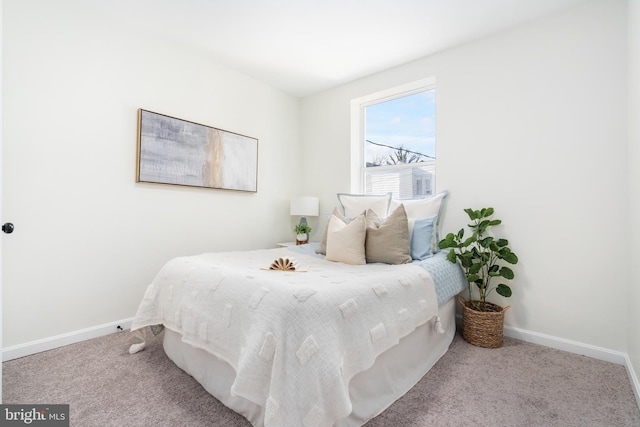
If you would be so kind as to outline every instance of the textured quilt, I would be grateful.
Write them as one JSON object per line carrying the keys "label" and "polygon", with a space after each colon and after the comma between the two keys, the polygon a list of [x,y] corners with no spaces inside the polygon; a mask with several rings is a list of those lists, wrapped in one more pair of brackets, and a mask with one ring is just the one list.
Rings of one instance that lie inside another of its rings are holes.
{"label": "textured quilt", "polygon": [[[378,356],[420,325],[432,320],[435,329],[439,327],[437,299],[432,278],[423,268],[410,264],[399,265],[371,264],[355,266],[332,262],[302,254],[293,254],[285,248],[244,252],[213,253],[173,259],[166,264],[148,287],[132,324],[132,331],[158,324],[180,333],[185,342],[205,350],[230,364],[237,373],[231,392],[265,408],[264,426],[329,426],[352,412],[347,385],[354,375],[370,367]],[[272,271],[267,269],[275,258],[296,257],[298,268],[308,271]]]}

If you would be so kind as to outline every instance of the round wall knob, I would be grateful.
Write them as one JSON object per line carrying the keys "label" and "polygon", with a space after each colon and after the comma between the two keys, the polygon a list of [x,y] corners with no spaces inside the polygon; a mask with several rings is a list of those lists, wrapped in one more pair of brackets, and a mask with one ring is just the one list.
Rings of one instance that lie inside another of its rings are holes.
{"label": "round wall knob", "polygon": [[2,231],[7,234],[9,234],[13,232],[15,228],[13,224],[11,223],[6,223],[2,225]]}

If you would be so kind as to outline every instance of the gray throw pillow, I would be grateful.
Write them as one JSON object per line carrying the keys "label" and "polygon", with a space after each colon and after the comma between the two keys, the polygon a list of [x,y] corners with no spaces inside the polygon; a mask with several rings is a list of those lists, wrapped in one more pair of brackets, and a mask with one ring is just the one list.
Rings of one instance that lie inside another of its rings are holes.
{"label": "gray throw pillow", "polygon": [[412,260],[410,249],[411,242],[409,233],[407,215],[403,205],[399,205],[386,219],[382,220],[372,210],[368,210],[366,216],[367,222],[365,246],[366,262],[371,263],[402,264],[411,262]]}

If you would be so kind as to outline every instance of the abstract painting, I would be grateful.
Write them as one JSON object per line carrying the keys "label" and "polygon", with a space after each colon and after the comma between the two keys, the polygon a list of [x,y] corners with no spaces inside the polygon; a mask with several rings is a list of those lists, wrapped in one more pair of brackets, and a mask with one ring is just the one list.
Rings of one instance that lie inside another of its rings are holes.
{"label": "abstract painting", "polygon": [[257,171],[258,139],[144,110],[138,109],[138,143],[137,182],[146,182],[243,191],[257,192]]}

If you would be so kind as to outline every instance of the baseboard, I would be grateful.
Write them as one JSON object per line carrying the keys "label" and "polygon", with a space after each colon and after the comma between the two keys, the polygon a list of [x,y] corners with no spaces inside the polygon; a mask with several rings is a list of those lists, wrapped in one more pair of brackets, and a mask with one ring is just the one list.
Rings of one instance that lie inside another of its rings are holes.
{"label": "baseboard", "polygon": [[630,379],[632,388],[638,405],[640,408],[640,382],[638,376],[637,376],[630,359],[626,354],[626,367],[628,375]]}
{"label": "baseboard", "polygon": [[586,356],[620,365],[626,365],[626,354],[621,352],[561,338],[508,326],[504,325],[504,335],[509,337],[536,344],[538,344],[572,353]]}
{"label": "baseboard", "polygon": [[2,362],[14,359],[53,349],[71,344],[121,331],[130,329],[133,318],[122,320],[67,333],[10,347],[3,348],[2,353]]}

